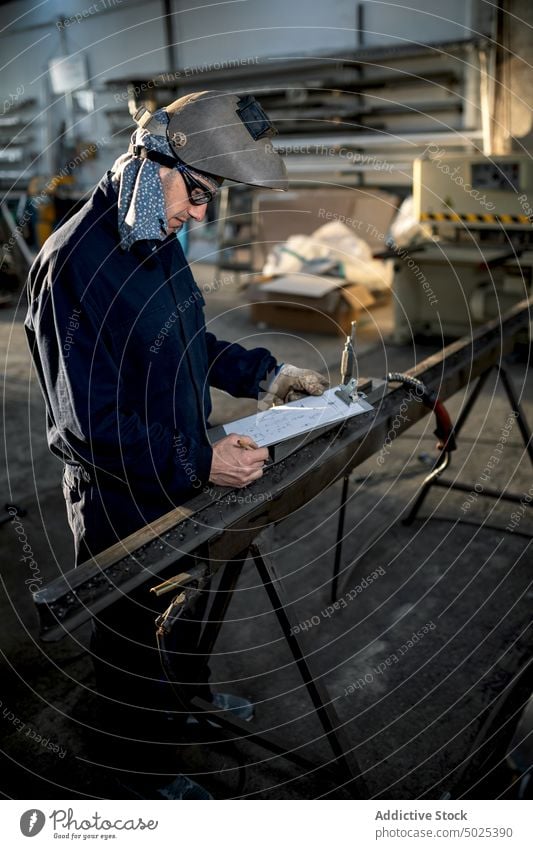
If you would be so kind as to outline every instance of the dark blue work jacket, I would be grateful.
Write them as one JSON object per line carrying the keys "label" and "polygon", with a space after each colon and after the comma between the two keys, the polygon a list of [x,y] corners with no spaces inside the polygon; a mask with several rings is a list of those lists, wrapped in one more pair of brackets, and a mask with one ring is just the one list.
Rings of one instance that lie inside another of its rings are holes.
{"label": "dark blue work jacket", "polygon": [[209,387],[214,386],[238,397],[258,397],[259,384],[277,363],[263,347],[247,351],[239,345],[219,341],[205,329],[202,297],[175,235],[160,242],[140,241],[127,252],[120,247],[117,226],[117,198],[108,172],[83,208],[47,240],[30,271],[28,286],[29,306],[26,322],[26,332],[46,402],[49,449],[65,462],[82,466],[98,478],[125,482],[134,494],[150,496],[163,490],[175,505],[184,502],[209,480],[212,452],[206,432],[211,407]]}

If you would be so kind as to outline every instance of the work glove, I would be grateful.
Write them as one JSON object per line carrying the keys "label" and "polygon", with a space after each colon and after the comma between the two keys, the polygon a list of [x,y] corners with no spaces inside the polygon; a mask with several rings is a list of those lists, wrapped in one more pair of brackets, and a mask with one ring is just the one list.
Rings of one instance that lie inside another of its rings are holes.
{"label": "work glove", "polygon": [[266,390],[259,398],[259,410],[263,411],[276,406],[300,399],[308,395],[318,396],[323,394],[324,390],[329,386],[329,381],[318,372],[308,369],[304,369],[288,364],[283,364],[266,385]]}

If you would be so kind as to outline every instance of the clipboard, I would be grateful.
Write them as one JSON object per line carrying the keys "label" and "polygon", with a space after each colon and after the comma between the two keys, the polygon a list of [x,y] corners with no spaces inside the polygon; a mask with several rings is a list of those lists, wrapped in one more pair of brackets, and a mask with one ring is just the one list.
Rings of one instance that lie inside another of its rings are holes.
{"label": "clipboard", "polygon": [[259,447],[272,447],[296,438],[301,437],[342,421],[372,410],[372,406],[364,398],[360,398],[349,406],[334,394],[339,387],[328,388],[321,396],[307,396],[302,399],[268,409],[214,428],[208,432],[209,438],[212,443],[232,433],[249,436],[254,440]]}

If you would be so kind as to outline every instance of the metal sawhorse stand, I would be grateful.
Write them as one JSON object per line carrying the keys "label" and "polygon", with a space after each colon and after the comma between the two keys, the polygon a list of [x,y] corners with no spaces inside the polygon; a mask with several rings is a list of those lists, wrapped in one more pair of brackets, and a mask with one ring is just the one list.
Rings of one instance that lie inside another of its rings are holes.
{"label": "metal sawhorse stand", "polygon": [[[454,428],[454,435],[458,436],[469,416],[491,372],[496,368],[510,403],[511,409],[515,416],[526,450],[533,466],[533,448],[532,435],[530,431],[521,405],[511,380],[503,366],[492,366],[480,375],[476,384],[464,406],[458,418]],[[403,520],[403,524],[408,525],[413,523],[428,493],[433,486],[438,486],[470,493],[473,487],[459,482],[441,479],[441,474],[449,466],[451,457],[449,452],[444,448],[436,461],[433,469],[423,482],[408,515]],[[506,493],[492,487],[483,487],[480,495],[497,499],[520,503],[521,496],[510,493]]]}
{"label": "metal sawhorse stand", "polygon": [[[494,365],[482,372],[464,406],[453,429],[454,436],[458,437],[492,371],[496,369],[500,378],[514,414],[529,458],[533,466],[533,437],[527,423],[525,415],[512,382],[504,367],[500,365]],[[414,521],[432,486],[437,486],[470,493],[473,486],[440,478],[441,474],[450,466],[451,453],[445,446],[436,460],[432,470],[423,481],[407,516],[402,520],[402,524],[410,526]],[[331,588],[331,603],[336,602],[343,541],[346,505],[348,497],[349,476],[344,476],[335,547],[335,555]],[[523,500],[523,496],[505,492],[491,487],[484,487],[480,494],[484,496],[520,504]],[[351,565],[352,571],[384,532],[381,527],[376,534],[371,537],[368,543]]]}
{"label": "metal sawhorse stand", "polygon": [[[213,649],[244,564],[250,553],[264,586],[277,619],[329,744],[342,777],[342,786],[352,792],[354,798],[368,798],[368,792],[341,722],[325,688],[314,675],[304,651],[292,629],[287,609],[290,602],[285,595],[283,586],[268,552],[269,542],[273,526],[270,525],[254,540],[249,549],[224,566],[219,586],[206,618],[198,646],[198,655],[208,661]],[[307,771],[325,770],[327,766],[318,764],[299,754],[296,749],[290,749],[274,736],[251,731],[249,726],[229,712],[215,711],[210,703],[200,698],[189,699],[183,695],[179,685],[172,681],[172,669],[170,659],[166,656],[160,639],[170,632],[173,623],[202,590],[209,578],[207,563],[201,572],[192,569],[180,587],[180,593],[157,621],[159,643],[163,650],[164,668],[183,710],[192,713],[201,721],[215,720],[219,726],[270,751],[291,761]]]}

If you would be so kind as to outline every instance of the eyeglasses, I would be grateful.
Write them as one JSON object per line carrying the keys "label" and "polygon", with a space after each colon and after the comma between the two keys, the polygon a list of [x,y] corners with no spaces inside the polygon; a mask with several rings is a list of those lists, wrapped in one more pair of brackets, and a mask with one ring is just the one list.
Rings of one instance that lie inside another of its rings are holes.
{"label": "eyeglasses", "polygon": [[187,191],[190,203],[193,205],[203,205],[213,201],[217,194],[217,189],[210,189],[198,179],[186,168],[182,166],[178,169],[184,181]]}

